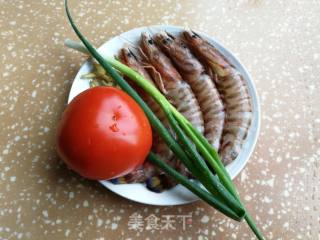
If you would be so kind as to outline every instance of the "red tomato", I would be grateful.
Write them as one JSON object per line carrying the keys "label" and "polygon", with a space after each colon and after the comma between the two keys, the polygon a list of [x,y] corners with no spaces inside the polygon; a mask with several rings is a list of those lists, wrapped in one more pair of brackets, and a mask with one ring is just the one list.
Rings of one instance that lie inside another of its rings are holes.
{"label": "red tomato", "polygon": [[57,149],[60,156],[71,168],[83,176],[92,179],[108,179],[124,175],[130,172],[143,163],[151,147],[152,141],[152,133],[150,125],[146,116],[140,107],[131,97],[121,90],[111,87],[94,87],[83,92],[74,98],[67,107],[63,114],[62,119],[58,127],[57,140]]}

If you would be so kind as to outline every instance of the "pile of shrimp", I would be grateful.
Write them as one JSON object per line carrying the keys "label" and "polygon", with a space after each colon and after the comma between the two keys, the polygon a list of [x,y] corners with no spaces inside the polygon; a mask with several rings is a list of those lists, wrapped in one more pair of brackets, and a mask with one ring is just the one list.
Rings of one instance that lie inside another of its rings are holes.
{"label": "pile of shrimp", "polygon": [[[181,113],[192,123],[194,127],[206,137],[208,141],[218,152],[224,164],[228,165],[238,156],[245,140],[252,120],[252,104],[245,81],[240,73],[215,47],[193,31],[186,30],[175,36],[165,32],[161,32],[151,35],[147,33],[142,33],[139,46],[122,48],[119,53],[120,61],[136,71],[158,88],[177,109]],[[178,184],[157,167],[146,161],[142,166],[127,175],[111,180],[114,184],[144,182],[147,188],[155,192],[161,192]],[[175,156],[160,137],[154,133],[152,150],[164,161],[184,175],[193,178],[190,173]],[[170,129],[164,113],[158,104],[140,88],[128,79],[127,79],[166,127]],[[97,67],[99,75],[105,77],[104,82],[110,80],[101,73],[101,68]]]}

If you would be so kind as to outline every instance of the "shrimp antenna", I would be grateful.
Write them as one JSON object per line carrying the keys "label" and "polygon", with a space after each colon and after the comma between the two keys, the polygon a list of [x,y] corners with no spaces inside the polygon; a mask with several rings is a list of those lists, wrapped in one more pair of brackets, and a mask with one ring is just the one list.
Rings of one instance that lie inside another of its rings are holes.
{"label": "shrimp antenna", "polygon": [[188,31],[192,31],[192,29],[188,26],[187,26],[183,28],[185,29],[183,30]]}
{"label": "shrimp antenna", "polygon": [[157,26],[152,26],[152,29],[149,25],[147,28],[151,34],[151,35],[155,35],[156,33],[160,31],[164,31],[160,26],[156,25]]}
{"label": "shrimp antenna", "polygon": [[165,32],[168,36],[174,40],[177,38],[170,33],[165,30]]}
{"label": "shrimp antenna", "polygon": [[145,31],[141,33],[141,36],[143,36],[143,35],[148,38],[151,38],[152,39],[151,33],[149,32],[148,32]]}
{"label": "shrimp antenna", "polygon": [[119,34],[119,38],[120,38],[125,41],[130,45],[132,46],[130,47],[137,48],[135,44],[131,41],[124,37],[120,35]]}
{"label": "shrimp antenna", "polygon": [[[138,61],[140,61],[135,53],[129,48],[128,49],[129,53]],[[138,47],[136,47],[134,48],[138,49]]]}
{"label": "shrimp antenna", "polygon": [[200,38],[200,35],[194,31],[192,30],[190,31],[196,36]]}
{"label": "shrimp antenna", "polygon": [[152,29],[152,28],[148,26],[147,28],[150,34],[153,36],[155,33]]}

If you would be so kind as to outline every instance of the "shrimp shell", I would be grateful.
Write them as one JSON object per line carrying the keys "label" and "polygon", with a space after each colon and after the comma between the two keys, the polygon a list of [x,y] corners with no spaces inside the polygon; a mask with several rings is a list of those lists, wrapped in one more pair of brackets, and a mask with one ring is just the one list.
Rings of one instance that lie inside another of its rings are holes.
{"label": "shrimp shell", "polygon": [[170,35],[164,32],[161,32],[155,35],[155,41],[161,48],[172,60],[184,79],[191,87],[195,96],[199,103],[200,108],[203,114],[204,122],[205,136],[213,147],[218,150],[222,134],[225,116],[224,108],[218,92],[209,75],[206,74],[203,66],[194,56],[187,47],[181,40]]}
{"label": "shrimp shell", "polygon": [[198,57],[206,64],[208,65],[213,72],[213,79],[222,97],[226,112],[226,116],[221,145],[219,151],[221,157],[225,165],[226,165],[233,161],[239,154],[248,132],[252,118],[252,105],[248,90],[241,73],[230,64],[216,48],[202,38],[197,34],[191,31],[184,31],[183,35],[187,44],[195,54]]}

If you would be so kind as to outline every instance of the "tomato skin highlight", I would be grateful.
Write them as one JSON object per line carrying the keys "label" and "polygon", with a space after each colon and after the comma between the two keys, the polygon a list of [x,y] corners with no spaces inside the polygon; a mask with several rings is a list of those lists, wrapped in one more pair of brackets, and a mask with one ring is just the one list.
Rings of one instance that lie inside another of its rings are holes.
{"label": "tomato skin highlight", "polygon": [[143,163],[150,150],[152,143],[152,130],[147,118],[141,108],[131,97],[121,90],[111,87],[93,87],[81,93],[74,98],[67,107],[63,114],[57,130],[57,151],[61,158],[74,170],[86,178],[99,180],[115,178],[127,174]]}

